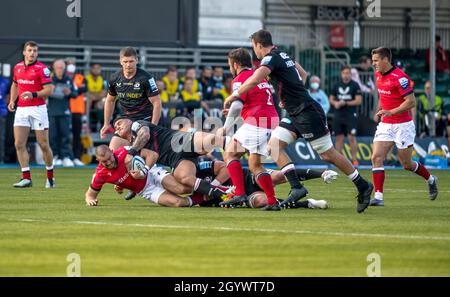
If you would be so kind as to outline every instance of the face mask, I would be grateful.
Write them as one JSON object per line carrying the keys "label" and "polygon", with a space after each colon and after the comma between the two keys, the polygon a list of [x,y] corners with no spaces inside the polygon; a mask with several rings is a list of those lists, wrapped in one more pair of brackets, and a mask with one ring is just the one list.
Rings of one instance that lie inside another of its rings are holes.
{"label": "face mask", "polygon": [[76,66],[73,64],[69,64],[67,67],[67,72],[74,73],[76,69]]}
{"label": "face mask", "polygon": [[315,90],[319,89],[319,84],[320,83],[314,82],[310,84],[311,88]]}

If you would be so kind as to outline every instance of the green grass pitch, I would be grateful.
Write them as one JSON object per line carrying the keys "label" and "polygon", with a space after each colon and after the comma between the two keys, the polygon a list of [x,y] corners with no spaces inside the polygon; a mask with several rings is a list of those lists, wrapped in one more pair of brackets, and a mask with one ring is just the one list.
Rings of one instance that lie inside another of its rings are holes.
{"label": "green grass pitch", "polygon": [[[450,276],[450,171],[434,171],[439,179],[440,194],[436,201],[429,201],[426,183],[416,175],[398,170],[387,171],[385,187],[385,207],[373,207],[358,215],[355,209],[355,189],[344,175],[336,182],[328,186],[320,180],[305,182],[312,198],[329,200],[331,208],[326,210],[296,209],[277,212],[264,212],[252,209],[190,208],[171,209],[157,206],[139,197],[127,202],[113,192],[112,186],[106,185],[100,196],[100,206],[89,208],[84,205],[84,194],[89,184],[94,169],[55,169],[57,189],[44,189],[44,168],[32,169],[34,186],[28,189],[14,189],[11,185],[19,179],[18,169],[0,169],[0,276],[65,276],[68,265],[67,256],[72,253],[80,254],[81,276],[367,276],[367,268],[372,262],[367,260],[368,254],[379,254],[381,276]],[[276,189],[280,198],[286,197],[288,187],[284,185]],[[370,172],[362,170],[363,175],[371,179]]]}

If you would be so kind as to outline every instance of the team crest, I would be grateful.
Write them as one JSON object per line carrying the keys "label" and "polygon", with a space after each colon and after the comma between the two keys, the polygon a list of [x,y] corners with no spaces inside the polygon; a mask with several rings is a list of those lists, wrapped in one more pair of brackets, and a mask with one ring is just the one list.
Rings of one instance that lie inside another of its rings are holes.
{"label": "team crest", "polygon": [[140,89],[140,84],[141,83],[137,82],[134,84],[134,88],[138,89],[139,87]]}
{"label": "team crest", "polygon": [[50,77],[50,70],[48,68],[44,68],[43,70],[44,74],[46,77]]}

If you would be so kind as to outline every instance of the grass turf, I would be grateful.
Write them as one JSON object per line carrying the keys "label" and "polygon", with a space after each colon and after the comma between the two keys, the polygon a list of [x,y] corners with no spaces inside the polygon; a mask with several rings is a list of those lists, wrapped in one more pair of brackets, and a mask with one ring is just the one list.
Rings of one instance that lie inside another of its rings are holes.
{"label": "grass turf", "polygon": [[[89,184],[94,169],[55,169],[57,189],[44,189],[44,169],[33,169],[33,187],[28,189],[14,189],[11,185],[19,179],[18,169],[1,169],[0,220],[0,276],[66,276],[67,257],[71,252],[81,255],[81,276],[366,276],[367,256],[374,252],[381,256],[381,276],[450,276],[450,171],[438,171],[440,194],[436,201],[429,201],[426,184],[419,176],[403,171],[387,171],[385,190],[385,207],[371,207],[362,214],[356,214],[355,189],[343,175],[333,185],[326,185],[320,180],[305,182],[312,198],[328,200],[332,208],[326,210],[296,209],[277,212],[264,212],[252,209],[190,208],[172,209],[156,206],[139,197],[127,202],[113,192],[112,186],[105,186],[100,196],[100,206],[89,208],[84,205],[84,194]],[[285,185],[277,188],[278,197],[286,197],[289,188]],[[370,177],[370,172],[363,171],[363,176]]]}

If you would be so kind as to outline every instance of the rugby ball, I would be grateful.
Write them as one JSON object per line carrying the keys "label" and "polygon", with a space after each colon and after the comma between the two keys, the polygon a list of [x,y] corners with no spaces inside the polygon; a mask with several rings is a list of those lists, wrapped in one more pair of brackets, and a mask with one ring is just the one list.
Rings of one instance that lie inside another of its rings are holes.
{"label": "rugby ball", "polygon": [[137,155],[133,157],[131,161],[131,170],[136,171],[140,171],[140,173],[144,176],[146,176],[148,172],[148,169],[144,166],[146,165],[145,160],[141,157]]}

